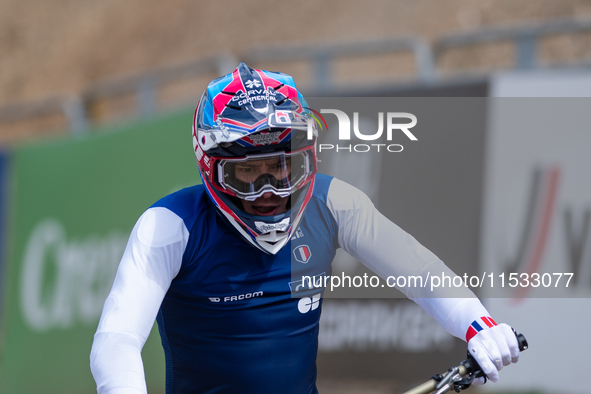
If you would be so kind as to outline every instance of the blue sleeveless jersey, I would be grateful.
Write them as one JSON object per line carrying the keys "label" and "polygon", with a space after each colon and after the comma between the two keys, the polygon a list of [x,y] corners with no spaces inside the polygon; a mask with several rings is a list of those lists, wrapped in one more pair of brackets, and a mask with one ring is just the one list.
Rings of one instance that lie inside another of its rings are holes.
{"label": "blue sleeveless jersey", "polygon": [[166,394],[194,393],[295,394],[316,393],[316,362],[321,301],[319,289],[309,289],[309,282],[301,280],[304,275],[311,277],[330,273],[330,266],[338,246],[336,222],[326,205],[327,193],[332,177],[317,174],[313,194],[302,220],[291,241],[277,255],[268,255],[252,246],[227,223],[210,203],[202,185],[191,187],[172,194],[157,202],[153,207],[165,207],[182,218],[190,235],[184,254],[180,271],[172,283],[161,306],[157,320],[166,358]]}

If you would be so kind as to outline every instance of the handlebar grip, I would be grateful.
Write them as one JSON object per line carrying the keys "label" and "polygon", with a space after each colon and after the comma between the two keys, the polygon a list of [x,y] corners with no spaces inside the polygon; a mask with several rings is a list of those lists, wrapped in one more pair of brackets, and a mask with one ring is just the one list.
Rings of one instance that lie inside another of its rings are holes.
{"label": "handlebar grip", "polygon": [[524,335],[520,333],[520,334],[515,333],[518,343],[520,352],[528,349],[528,344],[527,340]]}
{"label": "handlebar grip", "polygon": [[[466,373],[474,373],[481,370],[480,366],[478,364],[471,354],[468,353],[468,358],[462,362],[462,366],[466,367]],[[519,350],[523,351],[528,349],[528,344],[527,340],[523,334],[517,334],[514,329],[513,331],[518,342]],[[465,374],[461,372],[462,376]]]}
{"label": "handlebar grip", "polygon": [[[422,394],[431,393],[436,390],[437,385],[441,380],[443,376],[447,376],[448,373],[452,373],[453,369],[451,368],[443,375],[437,375],[430,380],[417,387],[406,392],[403,394]],[[466,360],[462,361],[455,371],[459,372],[460,376],[465,377],[469,374],[474,374],[482,370],[474,358],[473,358],[469,352]],[[519,349],[522,351],[528,349],[528,342],[523,334],[518,334],[513,330],[518,342]],[[464,389],[472,383],[473,378],[480,376],[483,376],[481,371],[481,375],[472,375],[472,378]],[[447,389],[451,390],[452,386]]]}

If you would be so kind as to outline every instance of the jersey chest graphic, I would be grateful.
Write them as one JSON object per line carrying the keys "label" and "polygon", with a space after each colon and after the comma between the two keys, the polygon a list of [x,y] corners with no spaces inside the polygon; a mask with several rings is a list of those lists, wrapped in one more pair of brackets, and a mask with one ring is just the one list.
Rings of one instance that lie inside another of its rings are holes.
{"label": "jersey chest graphic", "polygon": [[[192,269],[180,273],[171,286],[172,294],[190,294],[191,302],[198,304],[209,304],[208,308],[228,309],[257,307],[267,304],[300,296],[296,294],[309,289],[302,282],[302,276],[320,277],[330,271],[330,265],[335,253],[332,238],[314,238],[303,235],[287,244],[283,250],[273,256],[262,253],[230,233],[220,238],[220,245],[234,243],[236,247],[210,248],[200,257],[201,261],[191,265]],[[307,234],[305,221],[297,231],[301,234]]]}

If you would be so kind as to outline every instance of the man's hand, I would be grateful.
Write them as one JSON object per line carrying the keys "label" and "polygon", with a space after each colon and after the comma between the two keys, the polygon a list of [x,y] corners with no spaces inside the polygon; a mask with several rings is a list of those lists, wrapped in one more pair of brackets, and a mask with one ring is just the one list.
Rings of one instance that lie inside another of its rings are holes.
{"label": "man's hand", "polygon": [[[491,327],[483,328],[475,333],[468,341],[468,351],[473,356],[489,380],[497,382],[499,378],[499,371],[505,366],[518,361],[520,351],[518,342],[514,332],[510,326],[506,324],[495,324]],[[485,381],[481,378],[474,381],[475,385],[481,384]],[[467,336],[470,336],[470,328]],[[493,323],[492,319],[488,318]]]}

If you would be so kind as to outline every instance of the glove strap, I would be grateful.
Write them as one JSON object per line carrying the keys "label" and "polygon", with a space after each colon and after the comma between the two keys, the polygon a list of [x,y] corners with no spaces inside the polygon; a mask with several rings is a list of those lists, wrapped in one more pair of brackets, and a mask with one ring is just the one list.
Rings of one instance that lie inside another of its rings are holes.
{"label": "glove strap", "polygon": [[487,328],[495,327],[498,324],[490,317],[481,317],[478,319],[473,321],[468,329],[466,333],[466,342],[468,342],[476,335],[481,331]]}

